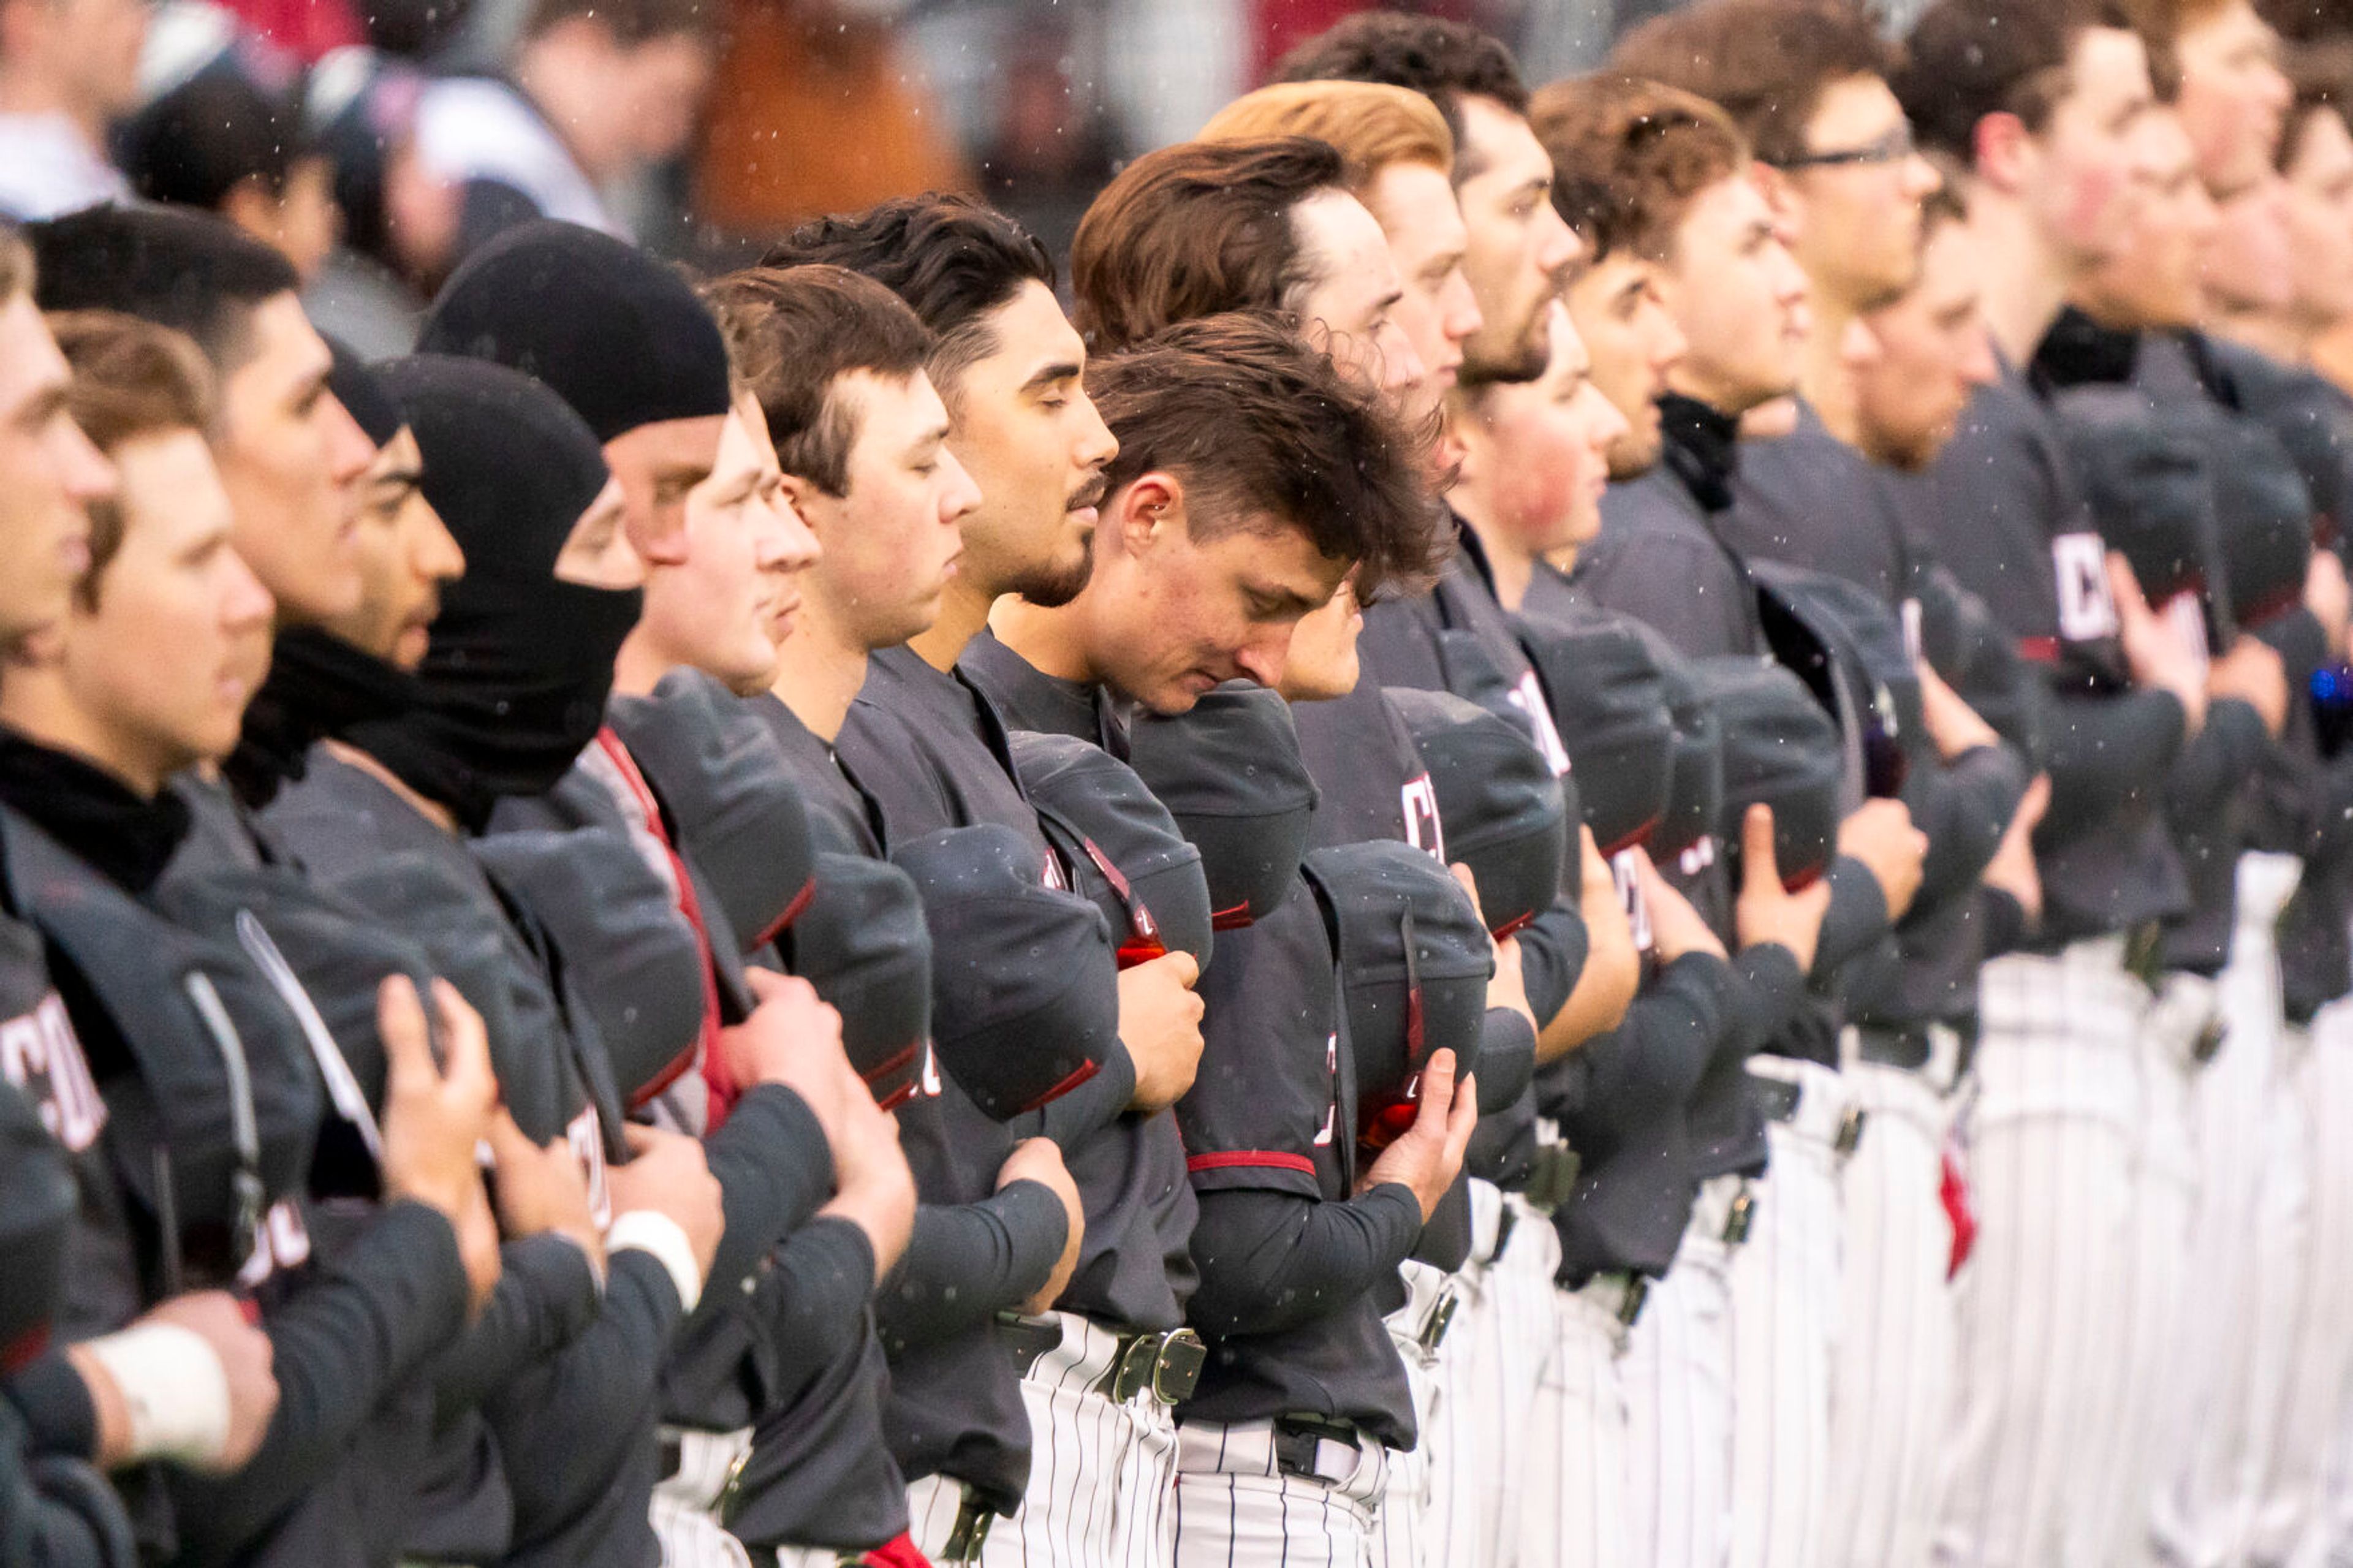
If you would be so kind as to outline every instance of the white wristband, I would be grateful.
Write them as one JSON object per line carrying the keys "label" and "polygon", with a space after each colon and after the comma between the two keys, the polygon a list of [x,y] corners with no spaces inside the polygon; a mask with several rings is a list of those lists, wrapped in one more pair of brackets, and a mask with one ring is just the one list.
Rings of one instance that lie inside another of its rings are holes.
{"label": "white wristband", "polygon": [[142,1323],[89,1342],[81,1347],[103,1367],[119,1392],[128,1415],[131,1459],[162,1458],[199,1466],[216,1462],[227,1448],[231,1427],[231,1399],[227,1374],[215,1348],[193,1331],[174,1323]]}
{"label": "white wristband", "polygon": [[685,1313],[691,1313],[698,1304],[703,1282],[691,1244],[683,1230],[672,1217],[655,1210],[632,1210],[617,1215],[605,1232],[607,1254],[632,1249],[647,1252],[662,1265],[674,1283]]}

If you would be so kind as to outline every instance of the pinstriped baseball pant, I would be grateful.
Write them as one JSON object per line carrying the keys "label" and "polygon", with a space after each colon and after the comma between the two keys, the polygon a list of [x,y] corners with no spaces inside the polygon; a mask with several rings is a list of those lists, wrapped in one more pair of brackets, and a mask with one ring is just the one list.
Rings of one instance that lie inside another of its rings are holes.
{"label": "pinstriped baseball pant", "polygon": [[1282,1474],[1275,1460],[1271,1422],[1224,1424],[1195,1423],[1179,1428],[1173,1510],[1175,1562],[1187,1568],[1369,1568],[1379,1504],[1388,1487],[1388,1451],[1367,1437],[1353,1446],[1324,1438],[1316,1446],[1320,1478]]}
{"label": "pinstriped baseball pant", "polygon": [[1604,1277],[1576,1290],[1554,1290],[1555,1346],[1537,1385],[1526,1431],[1525,1484],[1518,1490],[1517,1568],[1634,1568],[1629,1546],[1629,1414],[1620,1363],[1628,1336],[1620,1317],[1628,1288],[1622,1278]]}
{"label": "pinstriped baseball pant", "polygon": [[1735,1248],[1724,1240],[1734,1202],[1748,1184],[1736,1176],[1721,1176],[1704,1184],[1672,1269],[1652,1288],[1641,1317],[1630,1331],[1620,1371],[1628,1410],[1627,1531],[1630,1562],[1650,1568],[1723,1568],[1729,1549],[1733,1334],[1728,1278]]}

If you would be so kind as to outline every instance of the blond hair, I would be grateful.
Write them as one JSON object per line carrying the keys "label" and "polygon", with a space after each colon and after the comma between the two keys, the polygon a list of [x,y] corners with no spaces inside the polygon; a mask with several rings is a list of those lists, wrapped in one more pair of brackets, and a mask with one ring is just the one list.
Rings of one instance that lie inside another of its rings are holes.
{"label": "blond hair", "polygon": [[1254,90],[1229,104],[1205,125],[1197,140],[1207,142],[1257,141],[1283,136],[1308,136],[1333,145],[1342,154],[1344,188],[1361,197],[1386,167],[1401,163],[1425,163],[1451,176],[1454,155],[1454,140],[1436,105],[1424,95],[1394,86],[1354,81],[1320,80],[1275,84]]}

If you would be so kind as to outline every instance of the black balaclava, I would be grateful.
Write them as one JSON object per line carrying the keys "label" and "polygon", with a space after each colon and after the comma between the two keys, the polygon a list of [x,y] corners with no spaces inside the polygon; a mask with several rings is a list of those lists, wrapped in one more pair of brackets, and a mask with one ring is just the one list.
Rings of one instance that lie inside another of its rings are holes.
{"label": "black balaclava", "polygon": [[[303,777],[309,749],[321,738],[343,735],[361,722],[394,717],[414,706],[420,695],[412,677],[322,628],[300,626],[284,629],[275,637],[270,671],[244,712],[238,746],[223,763],[223,773],[240,799],[256,810],[267,805],[285,783]],[[332,335],[323,334],[333,356],[328,388],[380,450],[406,423],[388,386],[355,352]]]}
{"label": "black balaclava", "polygon": [[446,588],[417,680],[419,704],[397,717],[364,722],[347,735],[412,788],[451,809],[470,831],[480,831],[498,796],[543,794],[563,776],[601,726],[618,651],[640,614],[641,592],[586,587],[556,580],[554,563],[579,519],[610,479],[595,436],[555,394],[520,373],[476,361],[422,355],[388,363],[380,372],[418,440],[424,465],[423,489],[468,560],[464,576]]}
{"label": "black balaclava", "polygon": [[733,405],[726,349],[713,318],[680,275],[622,241],[578,226],[548,220],[517,226],[481,247],[459,268],[438,298],[419,336],[419,352],[491,361],[522,371],[549,385],[584,418],[600,444],[641,426],[670,420],[726,415]]}

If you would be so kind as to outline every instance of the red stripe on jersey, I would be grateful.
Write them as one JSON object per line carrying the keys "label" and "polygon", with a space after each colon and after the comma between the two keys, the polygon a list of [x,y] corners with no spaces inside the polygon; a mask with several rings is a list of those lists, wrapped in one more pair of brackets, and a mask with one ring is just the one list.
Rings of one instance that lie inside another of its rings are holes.
{"label": "red stripe on jersey", "polygon": [[1309,1157],[1276,1151],[1244,1150],[1191,1155],[1187,1159],[1188,1172],[1232,1168],[1268,1168],[1288,1170],[1312,1175],[1315,1174],[1315,1166]]}
{"label": "red stripe on jersey", "polygon": [[2059,656],[2060,641],[2056,637],[2030,636],[2019,638],[2018,651],[2021,658],[2038,663],[2055,663]]}

